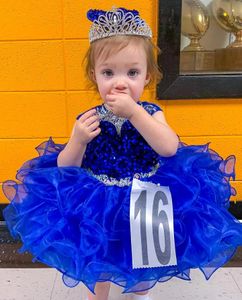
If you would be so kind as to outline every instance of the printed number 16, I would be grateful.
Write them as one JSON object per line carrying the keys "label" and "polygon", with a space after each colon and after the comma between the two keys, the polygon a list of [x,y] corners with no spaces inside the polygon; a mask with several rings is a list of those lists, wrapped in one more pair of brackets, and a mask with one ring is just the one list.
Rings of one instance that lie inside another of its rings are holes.
{"label": "printed number 16", "polygon": [[[162,201],[163,205],[168,205],[168,200],[164,192],[160,191],[157,191],[154,196],[154,200],[152,210],[152,229],[155,251],[158,260],[162,265],[166,265],[170,261],[171,253],[171,243],[169,225],[168,218],[166,212],[161,210],[159,213],[159,202]],[[143,265],[149,265],[148,252],[146,222],[147,198],[147,191],[143,190],[138,198],[135,203],[135,214],[134,218],[138,218],[137,217],[140,212],[140,229],[141,235],[142,253]],[[163,225],[164,235],[165,247],[164,251],[162,251],[159,238],[159,227],[161,223]]]}

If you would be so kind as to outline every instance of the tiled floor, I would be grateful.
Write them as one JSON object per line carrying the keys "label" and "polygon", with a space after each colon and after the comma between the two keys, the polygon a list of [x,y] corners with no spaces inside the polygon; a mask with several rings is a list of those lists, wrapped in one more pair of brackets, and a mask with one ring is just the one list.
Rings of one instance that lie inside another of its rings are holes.
{"label": "tiled floor", "polygon": [[[74,288],[67,288],[62,282],[61,275],[56,271],[52,269],[41,269],[0,269],[0,300],[84,300],[86,297],[86,289],[81,284]],[[154,300],[198,300],[205,299],[210,300],[224,300],[222,299],[242,300],[242,268],[222,268],[215,273],[209,281],[206,281],[202,273],[196,269],[191,272],[192,281],[186,281],[173,279],[165,283],[160,283],[155,286],[150,293],[151,298]],[[129,295],[121,295],[120,287],[112,286],[110,296],[110,300],[127,300],[132,299]]]}

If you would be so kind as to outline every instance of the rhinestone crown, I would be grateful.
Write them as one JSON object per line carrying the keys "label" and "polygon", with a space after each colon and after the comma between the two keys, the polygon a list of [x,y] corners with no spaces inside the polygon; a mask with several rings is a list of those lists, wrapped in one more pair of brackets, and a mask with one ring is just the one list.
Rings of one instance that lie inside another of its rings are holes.
{"label": "rhinestone crown", "polygon": [[138,11],[134,10],[127,10],[123,8],[114,8],[110,11],[94,10],[89,10],[87,14],[88,19],[93,22],[89,32],[89,39],[90,43],[91,43],[97,40],[116,35],[133,35],[142,36],[150,38],[152,37],[152,32],[149,26],[145,21],[140,18]]}

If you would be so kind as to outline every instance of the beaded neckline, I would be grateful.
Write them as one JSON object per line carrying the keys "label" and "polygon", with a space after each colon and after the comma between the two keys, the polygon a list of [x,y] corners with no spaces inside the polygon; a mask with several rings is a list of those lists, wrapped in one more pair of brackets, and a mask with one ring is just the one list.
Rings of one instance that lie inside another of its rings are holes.
{"label": "beaded neckline", "polygon": [[[123,124],[129,119],[125,118],[116,116],[112,111],[105,106],[105,104],[103,104],[97,107],[96,108],[97,113],[101,121],[107,121],[111,123],[115,126],[117,134],[120,136],[121,135],[121,131]],[[136,103],[142,106],[143,106],[141,101],[139,101]]]}
{"label": "beaded neckline", "polygon": [[125,118],[119,117],[117,116],[103,104],[103,105],[97,107],[96,110],[99,117],[101,121],[107,121],[111,123],[115,126],[117,133],[120,137],[121,133],[121,131],[123,124],[128,120]]}

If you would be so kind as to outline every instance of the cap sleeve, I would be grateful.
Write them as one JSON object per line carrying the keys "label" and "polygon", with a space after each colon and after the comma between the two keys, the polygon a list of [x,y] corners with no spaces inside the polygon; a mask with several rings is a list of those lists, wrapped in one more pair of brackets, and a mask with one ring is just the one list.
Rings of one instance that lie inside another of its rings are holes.
{"label": "cap sleeve", "polygon": [[162,109],[157,105],[152,103],[146,102],[142,102],[141,104],[146,111],[151,115],[155,114],[154,113],[158,111],[162,111]]}

